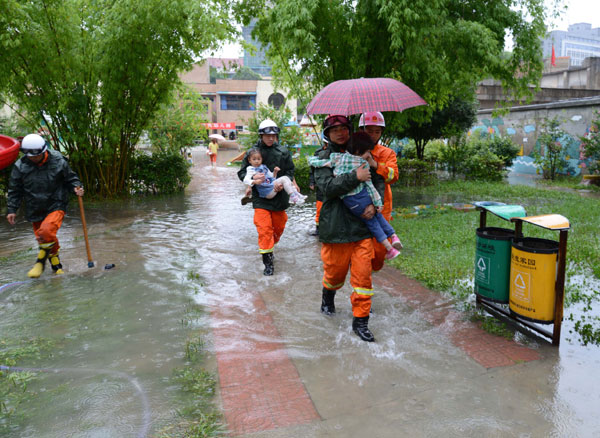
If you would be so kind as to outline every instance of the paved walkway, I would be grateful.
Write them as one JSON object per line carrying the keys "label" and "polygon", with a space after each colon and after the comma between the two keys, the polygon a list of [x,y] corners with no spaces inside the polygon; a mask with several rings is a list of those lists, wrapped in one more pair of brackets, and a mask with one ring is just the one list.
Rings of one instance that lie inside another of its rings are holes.
{"label": "paved walkway", "polygon": [[211,312],[213,340],[219,378],[219,395],[229,435],[239,437],[359,437],[380,438],[408,436],[415,437],[549,436],[562,426],[552,415],[558,383],[555,370],[559,360],[557,350],[547,343],[525,338],[526,345],[487,334],[453,309],[452,303],[389,267],[374,276],[376,291],[370,324],[376,343],[364,343],[351,332],[350,285],[339,290],[336,299],[337,315],[328,318],[319,312],[322,269],[318,241],[306,233],[312,226],[314,210],[290,208],[287,228],[275,252],[275,276],[263,277],[260,257],[256,252],[256,232],[252,224],[252,208],[238,204],[244,188],[233,179],[234,169],[224,168],[203,176],[200,188],[205,202],[219,227],[222,240],[201,247],[206,259],[202,274],[221,273],[206,285],[206,293],[214,303]]}

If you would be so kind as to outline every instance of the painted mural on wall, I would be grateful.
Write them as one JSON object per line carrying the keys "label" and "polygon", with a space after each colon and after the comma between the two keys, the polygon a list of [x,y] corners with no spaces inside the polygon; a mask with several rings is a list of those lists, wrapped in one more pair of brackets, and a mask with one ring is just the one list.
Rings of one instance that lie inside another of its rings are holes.
{"label": "painted mural on wall", "polygon": [[538,138],[541,134],[544,120],[551,117],[558,116],[561,121],[561,128],[567,133],[559,140],[566,150],[566,159],[568,163],[568,167],[565,173],[574,176],[580,175],[587,165],[588,160],[584,157],[579,137],[589,133],[592,119],[590,110],[583,111],[579,108],[573,108],[580,111],[547,111],[530,111],[518,113],[510,113],[506,116],[500,117],[486,118],[482,114],[479,119],[479,124],[471,128],[469,135],[480,130],[490,135],[509,136],[514,143],[521,146],[521,151],[510,169],[513,172],[524,174],[532,174],[541,173],[533,158],[536,152],[543,155],[543,151]]}

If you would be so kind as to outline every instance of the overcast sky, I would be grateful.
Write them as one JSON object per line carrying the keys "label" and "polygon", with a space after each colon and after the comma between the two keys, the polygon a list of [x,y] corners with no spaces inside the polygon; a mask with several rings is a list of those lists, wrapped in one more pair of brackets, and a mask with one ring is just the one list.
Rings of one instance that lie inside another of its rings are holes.
{"label": "overcast sky", "polygon": [[[600,0],[567,0],[565,3],[568,7],[566,11],[559,20],[553,23],[549,24],[549,30],[564,30],[566,31],[569,25],[581,22],[591,23],[593,27],[600,27]],[[546,4],[549,5],[553,2],[550,0],[546,0]]]}
{"label": "overcast sky", "polygon": [[[567,0],[566,3],[568,7],[566,11],[562,15],[560,19],[548,24],[548,30],[567,30],[569,25],[581,22],[591,23],[593,27],[600,27],[600,0]],[[243,51],[240,45],[234,44],[228,44],[215,54],[216,57],[232,58],[243,57]],[[553,0],[546,0],[546,3],[549,7],[553,2]]]}

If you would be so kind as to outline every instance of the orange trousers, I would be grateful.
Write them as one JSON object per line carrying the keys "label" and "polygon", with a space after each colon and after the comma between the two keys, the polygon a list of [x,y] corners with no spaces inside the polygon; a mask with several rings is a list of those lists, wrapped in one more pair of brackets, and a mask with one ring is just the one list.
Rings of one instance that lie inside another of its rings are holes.
{"label": "orange trousers", "polygon": [[[374,256],[371,261],[372,267],[372,271],[376,272],[382,269],[385,263],[385,256],[387,252],[386,248],[374,238],[372,238],[373,245],[374,251]],[[382,212],[385,219],[391,224],[391,211],[386,212]]]}
{"label": "orange trousers", "polygon": [[362,317],[369,316],[373,292],[371,274],[371,260],[373,256],[372,238],[368,238],[355,242],[335,244],[323,242],[321,251],[324,273],[322,285],[329,290],[339,290],[344,284],[348,270],[350,270],[350,283],[354,290],[350,298],[354,317]]}
{"label": "orange trousers", "polygon": [[42,244],[55,242],[51,249],[51,254],[56,254],[60,247],[57,237],[57,233],[62,224],[66,212],[60,210],[49,213],[42,221],[34,222],[32,223],[35,236],[39,244]]}
{"label": "orange trousers", "polygon": [[254,223],[257,229],[258,235],[258,243],[260,254],[273,252],[274,245],[280,240],[280,238],[284,231],[287,220],[287,215],[285,211],[272,211],[258,208],[254,210]]}
{"label": "orange trousers", "polygon": [[317,200],[316,203],[316,214],[315,221],[317,226],[319,225],[319,221],[320,213],[323,203],[322,201]]}

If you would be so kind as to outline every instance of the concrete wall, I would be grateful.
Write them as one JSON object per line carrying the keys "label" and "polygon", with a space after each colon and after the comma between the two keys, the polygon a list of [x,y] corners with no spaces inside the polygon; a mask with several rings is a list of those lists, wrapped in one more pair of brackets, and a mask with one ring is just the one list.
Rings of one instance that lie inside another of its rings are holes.
{"label": "concrete wall", "polygon": [[[548,87],[543,87],[532,99],[531,105],[536,104],[550,103],[572,99],[600,96],[600,88],[596,89],[566,88],[555,88],[553,85]],[[516,106],[521,104],[514,100],[511,96],[506,94],[500,85],[483,81],[477,88],[477,98],[481,109],[493,109],[498,103],[507,101]]]}
{"label": "concrete wall", "polygon": [[600,111],[600,96],[595,97],[576,99],[543,104],[514,107],[505,115],[493,117],[491,110],[485,109],[478,112],[478,124],[469,130],[471,134],[480,129],[494,135],[507,135],[522,148],[520,157],[516,160],[512,170],[519,173],[536,173],[536,168],[533,163],[532,152],[540,150],[538,138],[541,133],[544,121],[556,117],[561,121],[561,127],[567,134],[561,141],[567,148],[570,167],[569,174],[576,175],[585,172],[586,162],[581,153],[581,144],[579,137],[588,134],[595,111]]}
{"label": "concrete wall", "polygon": [[580,89],[596,90],[600,89],[600,57],[588,57],[583,62],[581,67],[564,68],[560,69],[558,64],[550,70],[545,70],[540,84],[542,88],[560,88],[567,89],[571,88]]}

